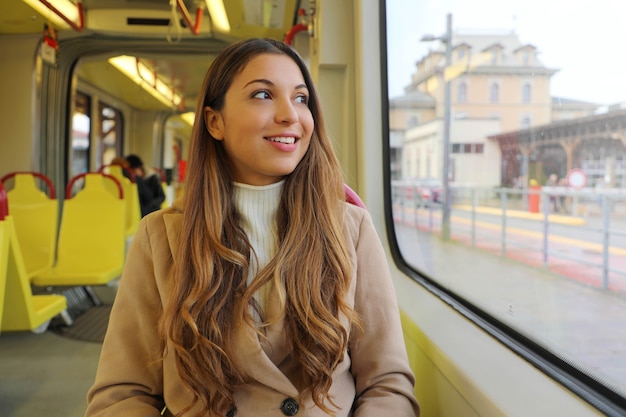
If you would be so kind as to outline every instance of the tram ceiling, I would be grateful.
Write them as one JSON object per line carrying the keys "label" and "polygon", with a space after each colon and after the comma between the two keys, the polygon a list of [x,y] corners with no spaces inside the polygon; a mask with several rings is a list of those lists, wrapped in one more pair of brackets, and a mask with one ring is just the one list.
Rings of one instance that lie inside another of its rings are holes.
{"label": "tram ceiling", "polygon": [[[172,87],[173,92],[181,97],[180,105],[176,106],[180,111],[191,110],[195,107],[198,93],[205,74],[215,54],[191,54],[179,56],[167,55],[154,55],[138,54],[130,59],[137,59],[148,68],[153,68],[165,82]],[[167,109],[168,105],[158,100],[143,89],[141,83],[137,84],[113,66],[108,58],[96,57],[81,58],[76,70],[79,79],[108,93],[139,110],[152,110],[157,111]]]}
{"label": "tram ceiling", "polygon": [[[226,27],[210,14],[209,1],[186,0],[174,1],[174,9],[168,0],[82,0],[83,19],[80,30],[58,21],[58,17],[46,8],[37,10],[28,4],[29,0],[1,0],[0,5],[0,35],[20,35],[43,36],[44,26],[53,16],[52,26],[56,28],[60,46],[63,49],[63,40],[78,37],[87,39],[92,34],[120,39],[126,39],[130,42],[142,40],[160,41],[165,47],[161,52],[157,47],[148,52],[144,49],[124,46],[106,53],[106,57],[90,56],[87,50],[77,66],[79,78],[94,86],[110,91],[112,86],[126,86],[110,93],[139,110],[163,110],[169,108],[149,94],[121,80],[112,67],[110,57],[124,54],[138,59],[181,98],[182,105],[169,106],[184,111],[193,108],[205,73],[216,53],[227,44],[238,39],[256,36],[282,39],[296,21],[297,6],[306,7],[309,1],[285,0],[275,0],[270,14],[263,10],[263,2],[252,2],[244,0],[223,1],[224,10],[227,21]],[[204,52],[177,53],[170,47],[188,42],[205,43]],[[76,10],[75,0],[48,0],[56,6],[64,2]],[[42,3],[38,0],[32,0],[39,7]],[[171,19],[175,12],[178,19]]]}
{"label": "tram ceiling", "polygon": [[[169,0],[80,0],[80,6],[83,12],[83,25],[79,24],[81,19],[76,0],[47,0],[63,15],[81,28],[73,28],[79,31],[123,34],[129,36],[140,36],[165,34],[165,29],[170,26],[173,9],[177,10],[177,16],[184,31],[183,36],[215,37],[220,36],[233,39],[260,36],[282,38],[296,22],[298,7],[307,8],[309,1],[285,0],[274,0],[268,10],[266,2],[239,0],[218,1],[176,0],[172,6]],[[72,27],[55,13],[51,12],[40,0],[1,0],[0,5],[0,34],[31,34],[42,33],[44,24],[50,20],[58,31],[73,31]]]}

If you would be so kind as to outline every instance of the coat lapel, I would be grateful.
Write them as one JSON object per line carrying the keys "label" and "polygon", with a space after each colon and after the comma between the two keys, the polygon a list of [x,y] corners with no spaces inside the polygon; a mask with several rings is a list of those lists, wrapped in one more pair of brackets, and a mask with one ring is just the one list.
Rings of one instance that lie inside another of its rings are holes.
{"label": "coat lapel", "polygon": [[236,340],[239,348],[236,354],[240,363],[246,364],[246,369],[248,373],[253,379],[261,384],[272,388],[289,396],[294,397],[298,397],[298,390],[276,365],[272,361],[263,350],[261,344],[255,331],[242,323],[237,326]]}

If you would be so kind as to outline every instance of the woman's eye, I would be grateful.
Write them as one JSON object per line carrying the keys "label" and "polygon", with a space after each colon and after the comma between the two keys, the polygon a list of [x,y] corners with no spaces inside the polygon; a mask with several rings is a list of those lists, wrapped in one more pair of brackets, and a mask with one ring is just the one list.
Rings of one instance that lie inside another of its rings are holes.
{"label": "woman's eye", "polygon": [[296,97],[296,101],[300,103],[307,104],[308,102],[308,97],[306,95],[302,94],[303,95],[299,95]]}
{"label": "woman's eye", "polygon": [[267,99],[271,98],[271,97],[268,91],[264,90],[262,90],[253,94],[253,98],[263,99]]}

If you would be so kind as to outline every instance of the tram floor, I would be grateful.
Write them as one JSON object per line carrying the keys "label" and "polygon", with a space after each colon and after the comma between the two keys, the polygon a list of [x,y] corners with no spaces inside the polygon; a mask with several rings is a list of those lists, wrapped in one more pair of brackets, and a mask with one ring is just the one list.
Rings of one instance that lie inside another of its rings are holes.
{"label": "tram floor", "polygon": [[[45,332],[38,334],[31,332],[7,332],[0,334],[0,417],[33,417],[37,416],[58,417],[84,417],[87,392],[94,380],[102,344],[78,338],[49,328]],[[114,296],[115,287],[94,288],[95,293],[104,304],[109,304]],[[80,320],[80,316],[75,320],[75,324]]]}

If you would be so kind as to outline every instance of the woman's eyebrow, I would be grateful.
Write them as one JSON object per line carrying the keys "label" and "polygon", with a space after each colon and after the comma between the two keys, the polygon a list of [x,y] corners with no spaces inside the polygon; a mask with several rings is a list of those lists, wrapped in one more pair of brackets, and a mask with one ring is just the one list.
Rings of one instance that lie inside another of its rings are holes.
{"label": "woman's eyebrow", "polygon": [[270,86],[274,86],[274,83],[266,79],[253,79],[244,85],[244,88],[252,84],[256,83],[260,83],[265,84]]}
{"label": "woman's eyebrow", "polygon": [[[244,89],[245,88],[250,85],[255,83],[259,83],[264,84],[270,86],[275,86],[275,85],[272,81],[265,79],[255,79],[248,82],[244,85]],[[304,84],[299,84],[295,86],[294,90],[303,89],[308,89],[307,85],[303,83]]]}

